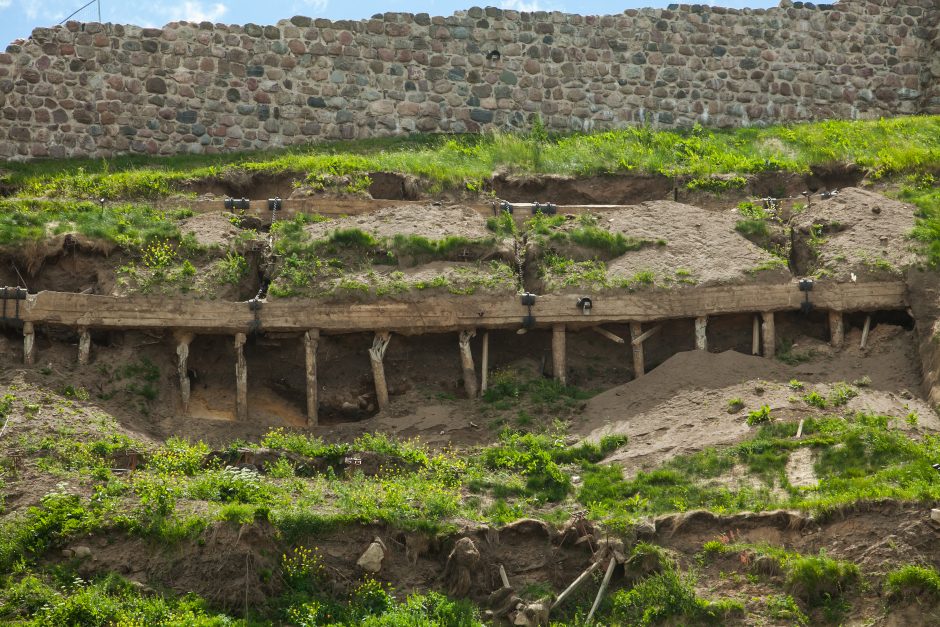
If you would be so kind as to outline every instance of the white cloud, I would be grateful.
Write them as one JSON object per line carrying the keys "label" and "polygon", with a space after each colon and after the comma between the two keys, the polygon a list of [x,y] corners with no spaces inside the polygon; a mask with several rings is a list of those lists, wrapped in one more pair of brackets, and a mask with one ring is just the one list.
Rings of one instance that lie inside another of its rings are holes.
{"label": "white cloud", "polygon": [[523,0],[504,0],[498,4],[501,8],[525,12],[533,12],[543,10],[543,9],[538,0],[533,0],[529,1]]}
{"label": "white cloud", "polygon": [[199,1],[186,0],[179,5],[167,7],[163,7],[160,11],[172,21],[204,22],[205,21],[214,22],[218,20],[227,13],[228,8],[225,4],[217,3],[206,5]]}
{"label": "white cloud", "polygon": [[321,12],[325,10],[329,4],[328,0],[303,0],[302,5],[307,8],[316,12]]}
{"label": "white cloud", "polygon": [[12,0],[0,0],[0,9],[5,9],[10,7],[12,3]]}

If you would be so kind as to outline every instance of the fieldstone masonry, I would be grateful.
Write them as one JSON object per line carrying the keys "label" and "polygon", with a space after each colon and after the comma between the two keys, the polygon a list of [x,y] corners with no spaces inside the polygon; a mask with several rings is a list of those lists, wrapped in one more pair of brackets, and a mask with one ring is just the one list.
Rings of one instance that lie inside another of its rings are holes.
{"label": "fieldstone masonry", "polygon": [[874,118],[899,114],[940,113],[940,4],[935,0],[845,0],[831,6],[785,1],[777,9],[738,10],[700,5],[673,5],[666,9],[627,10],[622,15],[594,16],[473,8],[446,18],[388,12],[365,21],[334,21],[296,17],[271,26],[173,22],[162,28],[71,22],[57,28],[37,28],[27,41],[11,44],[0,57],[0,156],[6,159],[77,156],[106,157],[119,153],[205,153],[284,146],[319,139],[349,139],[419,132],[466,132],[527,127],[538,114],[550,130],[594,130],[641,123],[677,128],[698,123],[721,127],[830,118]]}

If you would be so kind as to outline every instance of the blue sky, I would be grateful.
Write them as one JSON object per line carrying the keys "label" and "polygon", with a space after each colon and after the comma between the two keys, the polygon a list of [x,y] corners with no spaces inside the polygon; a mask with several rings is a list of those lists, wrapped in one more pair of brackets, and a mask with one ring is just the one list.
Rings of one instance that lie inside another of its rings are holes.
{"label": "blue sky", "polygon": [[[475,5],[474,0],[360,0],[356,3],[345,0],[164,0],[142,1],[100,0],[102,20],[106,22],[129,23],[147,26],[161,26],[167,22],[181,20],[238,23],[274,24],[280,19],[298,15],[336,19],[362,19],[384,11],[425,12],[435,15],[446,15]],[[27,37],[34,27],[55,25],[84,4],[88,0],[0,0],[0,48],[15,39]],[[589,3],[567,0],[491,0],[476,6],[492,5],[525,11],[552,10],[590,14],[611,14],[642,6],[665,6],[673,0],[599,0]],[[777,0],[722,0],[711,2],[704,3],[733,7],[767,7],[778,5]],[[82,21],[97,21],[98,5],[94,3],[73,18]]]}

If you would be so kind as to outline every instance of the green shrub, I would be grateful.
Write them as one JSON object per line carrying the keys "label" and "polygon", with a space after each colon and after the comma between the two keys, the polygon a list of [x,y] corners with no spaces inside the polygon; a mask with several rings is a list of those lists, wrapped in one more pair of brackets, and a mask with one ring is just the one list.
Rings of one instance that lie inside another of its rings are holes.
{"label": "green shrub", "polygon": [[736,221],[735,228],[736,231],[747,237],[767,238],[770,234],[767,224],[763,219],[745,219]]}
{"label": "green shrub", "polygon": [[906,597],[922,599],[926,597],[935,602],[940,600],[940,573],[935,567],[914,565],[903,566],[889,572],[884,581],[884,588],[887,594],[892,597]]}
{"label": "green shrub", "polygon": [[728,599],[714,602],[698,597],[693,586],[694,582],[690,577],[683,578],[674,568],[670,568],[642,580],[630,590],[617,590],[612,597],[612,618],[616,624],[643,626],[666,623],[685,624],[722,624],[731,614],[743,615],[743,604],[738,601]]}
{"label": "green shrub", "polygon": [[747,418],[747,424],[750,426],[754,426],[772,422],[771,410],[768,405],[762,405],[759,409],[749,412]]}
{"label": "green shrub", "polygon": [[744,403],[742,399],[737,397],[733,397],[727,401],[727,409],[728,413],[736,413],[744,408]]}
{"label": "green shrub", "polygon": [[825,409],[829,406],[826,398],[821,395],[816,391],[813,391],[803,396],[803,401],[809,405],[821,409]]}
{"label": "green shrub", "polygon": [[833,559],[821,554],[817,556],[792,556],[785,560],[786,579],[785,584],[788,591],[805,601],[811,607],[819,606],[831,600],[842,596],[861,579],[861,572],[857,565],[852,563]]}

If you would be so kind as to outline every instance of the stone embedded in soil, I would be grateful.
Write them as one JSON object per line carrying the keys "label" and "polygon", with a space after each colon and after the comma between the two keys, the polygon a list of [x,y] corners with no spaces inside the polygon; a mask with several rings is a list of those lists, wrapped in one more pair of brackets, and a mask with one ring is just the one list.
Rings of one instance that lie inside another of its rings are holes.
{"label": "stone embedded in soil", "polygon": [[385,554],[384,546],[377,540],[373,541],[356,563],[358,566],[367,572],[376,573],[380,572]]}

